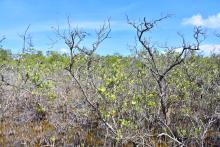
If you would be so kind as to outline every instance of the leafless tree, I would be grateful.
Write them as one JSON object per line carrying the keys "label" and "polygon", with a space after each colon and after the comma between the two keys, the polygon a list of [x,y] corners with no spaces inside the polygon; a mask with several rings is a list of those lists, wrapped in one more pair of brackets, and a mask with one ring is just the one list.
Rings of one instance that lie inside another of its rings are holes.
{"label": "leafless tree", "polygon": [[[173,60],[172,60],[165,65],[167,66],[162,69],[157,65],[159,65],[157,60],[155,56],[156,56],[155,51],[159,51],[152,46],[151,47],[151,42],[146,39],[146,33],[150,31],[160,22],[170,17],[171,16],[167,15],[165,16],[150,22],[145,18],[144,17],[143,21],[138,23],[130,21],[131,20],[127,17],[128,24],[129,24],[135,29],[137,37],[139,42],[146,52],[147,52],[148,56],[147,60],[150,66],[148,67],[150,71],[152,76],[156,82],[158,87],[158,95],[160,99],[160,103],[158,111],[158,117],[160,117],[160,112],[162,112],[165,126],[169,127],[170,119],[168,113],[169,107],[167,103],[168,93],[168,84],[166,80],[166,78],[170,71],[171,71],[177,66],[184,62],[185,58],[186,59],[190,52],[195,51],[200,49],[200,45],[201,43],[205,38],[205,34],[202,28],[200,27],[195,27],[193,36],[195,41],[195,43],[194,44],[190,44],[186,42],[184,36],[181,34],[179,34],[182,40],[182,46],[177,54]],[[167,136],[173,140],[179,142],[177,143],[181,144],[175,137],[171,131],[171,133],[172,137],[167,134],[160,134],[159,136],[163,135]]]}
{"label": "leafless tree", "polygon": [[[92,111],[93,111],[97,114],[99,119],[103,122],[112,133],[116,134],[116,132],[112,126],[103,118],[102,117],[101,113],[98,107],[98,104],[91,101],[91,96],[88,92],[86,86],[82,84],[78,77],[78,73],[80,66],[78,69],[74,69],[74,66],[77,55],[84,55],[86,58],[87,62],[86,67],[87,65],[87,73],[90,78],[92,73],[90,72],[94,54],[97,49],[98,49],[102,42],[108,38],[111,31],[110,25],[110,21],[109,20],[101,26],[99,30],[96,31],[96,40],[93,42],[91,47],[87,47],[82,45],[82,43],[86,37],[86,36],[90,35],[87,32],[83,31],[78,28],[73,28],[71,25],[70,19],[68,17],[68,28],[64,30],[60,30],[59,25],[56,30],[55,28],[56,33],[65,43],[68,47],[70,51],[70,63],[68,67],[66,69],[71,75],[74,80],[77,84],[82,93],[86,103],[88,104]],[[90,83],[92,82],[91,80]]]}

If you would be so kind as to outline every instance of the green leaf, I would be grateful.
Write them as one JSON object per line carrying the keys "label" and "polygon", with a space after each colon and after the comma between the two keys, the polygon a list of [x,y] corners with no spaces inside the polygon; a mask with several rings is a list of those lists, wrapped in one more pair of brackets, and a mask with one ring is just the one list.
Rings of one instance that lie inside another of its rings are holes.
{"label": "green leaf", "polygon": [[133,105],[137,104],[137,101],[133,100],[131,102],[132,106]]}
{"label": "green leaf", "polygon": [[152,107],[156,106],[156,103],[152,101],[148,101],[147,105],[150,107]]}
{"label": "green leaf", "polygon": [[103,86],[102,86],[98,88],[98,92],[100,93],[104,93],[106,90],[107,89]]}

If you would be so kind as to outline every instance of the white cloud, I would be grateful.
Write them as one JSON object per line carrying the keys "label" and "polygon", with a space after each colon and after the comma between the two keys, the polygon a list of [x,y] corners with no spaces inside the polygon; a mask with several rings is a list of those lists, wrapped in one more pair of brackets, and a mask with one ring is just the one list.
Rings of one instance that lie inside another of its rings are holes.
{"label": "white cloud", "polygon": [[183,19],[183,24],[187,25],[202,26],[209,28],[219,29],[220,27],[220,13],[217,13],[219,14],[209,16],[206,18],[205,18],[201,15],[199,14],[191,16],[193,17]]}
{"label": "white cloud", "polygon": [[69,53],[69,50],[66,48],[61,48],[60,51],[62,53]]}
{"label": "white cloud", "polygon": [[220,44],[203,44],[205,45],[201,45],[200,50],[199,52],[206,55],[209,54],[213,53],[220,54]]}
{"label": "white cloud", "polygon": [[[220,54],[220,44],[205,44],[200,46],[200,50],[196,51],[200,54],[205,55],[211,55],[212,53],[219,54]],[[175,51],[179,52],[183,49],[182,48],[179,48],[175,49]]]}
{"label": "white cloud", "polygon": [[183,24],[190,24],[196,26],[200,26],[204,25],[204,22],[202,21],[204,21],[201,15],[194,15],[190,18],[188,18],[183,20]]}

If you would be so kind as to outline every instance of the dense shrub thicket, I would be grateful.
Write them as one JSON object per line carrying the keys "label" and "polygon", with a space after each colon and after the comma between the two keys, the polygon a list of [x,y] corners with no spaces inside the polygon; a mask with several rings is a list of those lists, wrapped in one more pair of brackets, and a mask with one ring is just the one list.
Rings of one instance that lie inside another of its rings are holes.
{"label": "dense shrub thicket", "polygon": [[[33,54],[22,54],[17,59],[13,59],[10,54],[6,54],[2,51],[1,65],[0,100],[1,104],[0,111],[1,126],[0,127],[0,143],[6,146],[21,144],[32,146],[52,145],[59,146],[74,144],[100,146],[109,146],[126,144],[131,143],[146,146],[162,145],[173,146],[181,144],[198,146],[202,143],[207,146],[212,144],[219,143],[219,112],[218,107],[220,99],[220,55],[215,55],[208,57],[204,57],[192,54],[185,60],[184,64],[179,65],[166,77],[167,85],[167,116],[166,123],[160,111],[160,99],[158,92],[157,84],[153,79],[148,69],[148,63],[140,57],[100,56],[94,56],[94,60],[91,64],[91,71],[88,73],[86,65],[87,57],[82,55],[78,55],[74,64],[77,74],[77,82],[73,79],[71,74],[64,69],[69,63],[69,57],[54,53],[46,57],[41,55]],[[162,60],[158,66],[163,67],[166,61],[173,57],[168,54],[157,54],[158,60]],[[92,109],[86,101],[83,92],[85,92],[86,98],[96,107]]]}
{"label": "dense shrub thicket", "polygon": [[108,29],[105,24],[97,34],[97,39],[90,50],[86,48],[80,47],[80,43],[84,38],[86,34],[77,30],[71,31],[67,34],[58,32],[59,36],[63,39],[70,50],[70,54],[66,55],[62,55],[55,52],[50,52],[45,56],[41,53],[26,53],[13,55],[8,51],[1,48],[0,53],[0,146],[121,146],[159,146],[163,147],[168,146],[219,146],[220,136],[220,55],[200,56],[196,54],[196,50],[199,50],[201,29],[196,27],[194,36],[195,44],[191,45],[187,45],[183,39],[182,51],[176,52],[170,49],[163,53],[149,46],[149,42],[143,39],[143,34],[151,29],[160,19],[153,22],[147,22],[144,18],[144,22],[137,25],[134,23],[129,22],[137,32],[138,39],[143,49],[137,50],[135,54],[126,57],[118,55],[104,56],[97,55],[95,51],[98,47],[100,43],[108,37]]}

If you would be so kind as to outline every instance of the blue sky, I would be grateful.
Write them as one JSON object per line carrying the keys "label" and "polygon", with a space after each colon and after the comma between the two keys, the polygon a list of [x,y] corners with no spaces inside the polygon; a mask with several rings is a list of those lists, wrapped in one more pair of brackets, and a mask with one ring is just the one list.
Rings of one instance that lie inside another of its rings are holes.
{"label": "blue sky", "polygon": [[[193,26],[200,25],[207,29],[208,38],[203,45],[203,52],[207,52],[215,48],[215,51],[220,52],[220,39],[218,39],[213,35],[217,32],[220,32],[220,0],[156,0],[153,1],[145,0],[83,0],[0,0],[0,23],[0,36],[4,35],[6,39],[3,43],[3,47],[10,49],[14,52],[20,52],[22,47],[22,41],[19,35],[23,33],[26,28],[29,24],[31,25],[29,31],[33,39],[33,43],[36,48],[43,51],[52,50],[61,52],[65,52],[67,47],[65,45],[62,41],[58,41],[53,47],[52,44],[57,38],[52,28],[58,26],[66,27],[67,17],[69,16],[74,27],[76,25],[84,30],[91,32],[99,27],[103,22],[109,18],[111,18],[111,24],[112,30],[110,35],[111,37],[103,43],[97,52],[100,54],[109,54],[118,53],[126,55],[130,53],[129,48],[135,44],[135,33],[131,26],[128,25],[126,21],[126,15],[128,15],[131,20],[139,20],[145,16],[147,19],[152,20],[160,17],[161,15],[172,14],[172,17],[162,22],[148,34],[153,43],[158,44],[162,44],[166,43],[171,46],[176,47],[181,46],[181,41],[176,32],[182,32],[190,41],[192,33]],[[94,33],[92,33],[87,39],[86,45],[89,47],[89,43],[94,40]]]}

